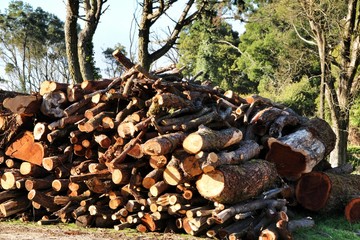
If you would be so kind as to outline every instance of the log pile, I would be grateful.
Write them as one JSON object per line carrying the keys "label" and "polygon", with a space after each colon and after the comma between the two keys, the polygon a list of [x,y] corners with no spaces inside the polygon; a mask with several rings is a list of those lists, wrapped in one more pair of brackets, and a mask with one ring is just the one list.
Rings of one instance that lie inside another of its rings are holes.
{"label": "log pile", "polygon": [[[314,222],[310,219],[289,219],[287,213],[288,203],[294,199],[293,182],[302,180],[296,191],[306,200],[306,193],[299,193],[302,185],[312,181],[304,179],[334,148],[335,136],[328,124],[320,119],[309,119],[298,115],[292,110],[270,100],[256,95],[244,99],[232,92],[182,79],[180,71],[173,69],[166,71],[147,72],[140,66],[132,63],[118,52],[113,55],[128,69],[120,78],[85,81],[80,84],[65,84],[48,81],[43,82],[38,93],[8,97],[3,102],[4,109],[0,118],[1,137],[0,141],[1,181],[0,204],[1,217],[14,217],[37,220],[42,224],[58,222],[74,222],[81,226],[112,227],[118,230],[131,227],[140,231],[185,232],[189,234],[232,239],[248,238],[271,239],[291,239],[291,232],[298,227],[312,226]],[[360,216],[350,212],[359,208],[359,191],[350,199],[349,216]],[[316,208],[320,208],[324,205],[322,201]]]}

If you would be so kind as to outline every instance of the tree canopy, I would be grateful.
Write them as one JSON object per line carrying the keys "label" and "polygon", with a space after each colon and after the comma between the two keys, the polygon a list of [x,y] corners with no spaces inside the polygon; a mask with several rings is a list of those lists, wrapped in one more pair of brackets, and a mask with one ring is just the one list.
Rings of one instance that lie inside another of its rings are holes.
{"label": "tree canopy", "polygon": [[65,52],[63,22],[58,18],[52,14],[46,12],[40,8],[34,10],[31,6],[20,1],[15,1],[10,3],[4,14],[0,14],[0,56],[6,65],[5,70],[7,78],[5,80],[10,89],[24,92],[28,92],[36,90],[42,81],[52,79],[64,82],[69,82],[69,77]]}

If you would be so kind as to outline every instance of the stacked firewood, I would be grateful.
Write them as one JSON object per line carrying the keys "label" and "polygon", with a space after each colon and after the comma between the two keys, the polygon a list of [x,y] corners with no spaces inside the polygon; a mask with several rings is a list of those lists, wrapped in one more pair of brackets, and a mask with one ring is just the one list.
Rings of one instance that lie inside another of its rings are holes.
{"label": "stacked firewood", "polygon": [[[150,231],[175,232],[184,231],[189,234],[232,239],[248,238],[273,239],[291,239],[291,232],[298,227],[312,226],[314,222],[310,219],[289,219],[287,213],[289,204],[295,202],[295,191],[304,206],[310,202],[307,188],[317,176],[312,170],[321,163],[334,147],[335,136],[328,124],[320,119],[309,119],[298,115],[289,108],[256,95],[243,99],[234,93],[192,81],[183,81],[179,69],[164,69],[151,73],[132,63],[118,52],[113,54],[128,70],[119,78],[84,81],[80,84],[64,84],[51,81],[43,82],[38,93],[8,97],[3,101],[3,112],[0,118],[0,141],[1,181],[0,204],[1,217],[19,217],[24,220],[38,220],[42,224],[57,222],[74,222],[82,226],[113,227],[119,230],[130,227],[142,232]],[[359,188],[358,184],[343,197],[350,199]],[[327,198],[310,210],[322,209],[327,203]],[[359,206],[358,197],[353,204],[355,211]],[[327,173],[330,179],[327,183],[331,185],[333,173]],[[295,181],[302,183],[294,189]],[[322,174],[319,179],[326,181]],[[354,182],[360,180],[354,176]]]}

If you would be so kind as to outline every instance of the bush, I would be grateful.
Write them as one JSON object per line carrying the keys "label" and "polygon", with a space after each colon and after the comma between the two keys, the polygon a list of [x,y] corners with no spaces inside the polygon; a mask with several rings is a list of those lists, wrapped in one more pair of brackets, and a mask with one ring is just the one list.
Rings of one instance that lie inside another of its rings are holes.
{"label": "bush", "polygon": [[315,115],[316,111],[316,103],[315,99],[316,99],[318,95],[318,91],[317,87],[312,85],[309,79],[304,77],[298,82],[292,83],[282,86],[280,92],[276,93],[276,91],[271,91],[268,84],[266,89],[261,87],[261,83],[259,86],[260,95],[264,97],[270,98],[272,100],[276,102],[282,103],[286,106],[290,107],[292,109],[300,115],[306,116],[310,117]]}
{"label": "bush", "polygon": [[348,157],[348,161],[356,168],[360,167],[360,146],[349,146],[347,150]]}

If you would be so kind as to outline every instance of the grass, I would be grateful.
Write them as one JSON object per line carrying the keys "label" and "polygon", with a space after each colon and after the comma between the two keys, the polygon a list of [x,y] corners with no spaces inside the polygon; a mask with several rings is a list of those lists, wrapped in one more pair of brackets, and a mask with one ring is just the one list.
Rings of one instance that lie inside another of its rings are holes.
{"label": "grass", "polygon": [[316,215],[312,217],[315,221],[315,227],[308,229],[300,229],[295,231],[293,235],[295,240],[327,240],[331,239],[342,240],[353,240],[360,239],[360,223],[351,224],[347,222],[344,216],[338,215]]}

